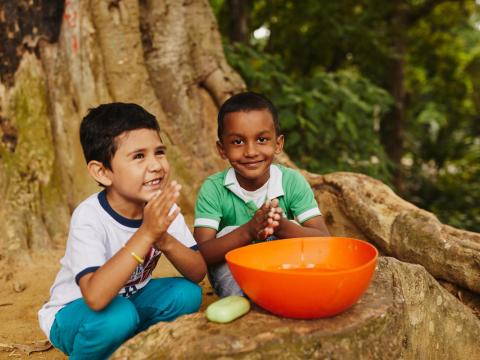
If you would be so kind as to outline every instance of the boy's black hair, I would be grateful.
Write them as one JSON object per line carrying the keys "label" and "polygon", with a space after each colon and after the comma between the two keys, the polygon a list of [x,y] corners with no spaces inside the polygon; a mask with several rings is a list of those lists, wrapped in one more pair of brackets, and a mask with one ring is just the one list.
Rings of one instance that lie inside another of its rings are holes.
{"label": "boy's black hair", "polygon": [[118,102],[114,103],[103,104],[95,108],[91,108],[83,119],[80,128],[80,139],[84,155],[87,163],[93,160],[99,161],[107,168],[111,170],[111,161],[117,149],[115,138],[124,132],[139,129],[150,129],[160,131],[159,125],[155,117],[139,105],[131,103],[122,103]]}
{"label": "boy's black hair", "polygon": [[246,112],[254,110],[266,110],[270,112],[273,120],[276,133],[277,136],[281,134],[277,110],[272,102],[264,95],[253,92],[245,92],[234,95],[224,102],[219,111],[217,121],[217,135],[219,140],[222,141],[221,137],[224,129],[224,120],[227,114],[237,112]]}

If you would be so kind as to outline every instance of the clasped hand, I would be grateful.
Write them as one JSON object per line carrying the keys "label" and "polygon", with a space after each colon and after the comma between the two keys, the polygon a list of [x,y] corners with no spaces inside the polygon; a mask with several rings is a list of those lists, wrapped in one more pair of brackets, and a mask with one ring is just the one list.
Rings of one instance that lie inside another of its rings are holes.
{"label": "clasped hand", "polygon": [[264,240],[275,233],[280,224],[282,216],[282,210],[279,206],[278,199],[271,200],[267,200],[263,206],[258,210],[250,221],[251,236],[257,240]]}
{"label": "clasped hand", "polygon": [[180,208],[176,206],[175,210],[170,213],[170,211],[175,202],[178,198],[181,187],[176,181],[172,181],[165,189],[159,191],[149,200],[144,209],[143,222],[141,226],[141,230],[149,240],[157,249],[162,250],[167,245],[166,242],[168,238],[166,235],[168,228],[180,212]]}

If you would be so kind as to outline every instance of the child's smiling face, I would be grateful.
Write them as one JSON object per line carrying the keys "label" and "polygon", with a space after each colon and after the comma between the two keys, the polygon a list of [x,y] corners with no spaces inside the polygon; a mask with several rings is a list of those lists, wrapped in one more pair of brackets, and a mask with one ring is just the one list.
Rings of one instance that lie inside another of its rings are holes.
{"label": "child's smiling face", "polygon": [[169,172],[169,166],[165,152],[165,145],[163,144],[157,131],[150,129],[138,129],[122,133],[115,139],[117,149],[111,161],[111,170],[106,169],[106,173],[110,184],[107,184],[107,198],[111,207],[126,217],[133,218],[141,218],[143,214],[143,208],[146,202],[148,202],[157,191],[163,189],[166,183]]}
{"label": "child's smiling face", "polygon": [[276,133],[273,118],[269,111],[265,110],[252,110],[244,112],[235,112],[229,113],[224,117],[223,133],[220,141],[217,142],[217,148],[221,156],[229,161],[236,173],[237,179],[242,187],[247,190],[255,190],[261,187],[269,178],[269,168],[273,160],[275,154],[279,154],[282,150],[284,141],[283,136]]}

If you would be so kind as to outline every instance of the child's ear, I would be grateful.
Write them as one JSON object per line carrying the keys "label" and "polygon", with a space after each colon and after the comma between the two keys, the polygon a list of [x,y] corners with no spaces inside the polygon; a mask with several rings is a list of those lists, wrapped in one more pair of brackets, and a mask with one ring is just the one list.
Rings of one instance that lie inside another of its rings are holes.
{"label": "child's ear", "polygon": [[284,137],[283,135],[279,135],[278,137],[277,135],[276,141],[275,154],[280,154],[282,152],[284,144]]}
{"label": "child's ear", "polygon": [[222,159],[226,160],[227,158],[223,144],[221,141],[217,140],[216,144],[217,150]]}
{"label": "child's ear", "polygon": [[87,168],[90,175],[96,181],[104,186],[110,186],[112,182],[109,175],[110,170],[105,167],[101,162],[95,160],[91,160],[87,165]]}

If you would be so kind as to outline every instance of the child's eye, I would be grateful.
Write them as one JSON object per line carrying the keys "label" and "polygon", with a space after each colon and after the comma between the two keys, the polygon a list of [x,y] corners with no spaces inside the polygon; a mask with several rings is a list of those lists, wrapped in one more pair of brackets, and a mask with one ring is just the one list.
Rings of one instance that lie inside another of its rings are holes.
{"label": "child's eye", "polygon": [[243,144],[243,140],[237,139],[236,139],[232,141],[232,144],[236,145],[240,145]]}
{"label": "child's eye", "polygon": [[160,155],[165,155],[165,151],[164,149],[161,149],[157,150],[155,154],[158,156],[158,155],[162,156]]}
{"label": "child's eye", "polygon": [[145,156],[141,153],[136,153],[138,154],[135,154],[133,158],[136,159],[143,159],[144,157]]}
{"label": "child's eye", "polygon": [[268,141],[269,139],[265,137],[259,137],[258,140],[259,143],[264,143]]}

